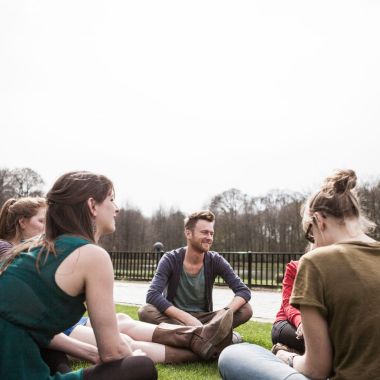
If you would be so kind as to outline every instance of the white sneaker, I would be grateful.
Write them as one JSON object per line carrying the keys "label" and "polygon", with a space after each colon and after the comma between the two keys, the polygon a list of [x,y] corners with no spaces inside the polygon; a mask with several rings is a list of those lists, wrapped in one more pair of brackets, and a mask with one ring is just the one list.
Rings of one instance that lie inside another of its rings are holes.
{"label": "white sneaker", "polygon": [[241,336],[237,331],[233,331],[232,334],[232,344],[236,344],[241,343],[243,342],[243,338]]}

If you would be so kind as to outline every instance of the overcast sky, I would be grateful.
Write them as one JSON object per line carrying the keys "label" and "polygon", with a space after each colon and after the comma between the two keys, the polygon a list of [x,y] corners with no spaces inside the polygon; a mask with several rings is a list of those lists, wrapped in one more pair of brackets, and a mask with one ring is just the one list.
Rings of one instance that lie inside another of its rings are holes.
{"label": "overcast sky", "polygon": [[85,169],[107,174],[115,183],[117,199],[122,207],[127,201],[149,215],[161,205],[167,208],[173,206],[189,212],[200,208],[213,196],[234,186],[250,195],[264,194],[274,188],[302,191],[310,190],[335,168],[354,168],[361,179],[379,178],[380,96],[380,2],[374,1],[208,1],[97,1],[57,1],[53,0],[29,1],[0,0],[0,167],[30,167],[43,176],[47,190],[59,175],[70,170]]}

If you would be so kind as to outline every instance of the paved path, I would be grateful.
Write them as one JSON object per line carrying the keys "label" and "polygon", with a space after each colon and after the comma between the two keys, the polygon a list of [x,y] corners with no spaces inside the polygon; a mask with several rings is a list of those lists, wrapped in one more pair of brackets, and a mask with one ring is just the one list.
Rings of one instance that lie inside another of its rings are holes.
{"label": "paved path", "polygon": [[[273,322],[273,321],[281,303],[281,291],[253,290],[250,303],[253,309],[253,320],[264,322]],[[137,305],[141,305],[145,304],[145,299],[149,284],[145,282],[126,282],[116,281],[114,291],[114,301],[117,303],[123,303]],[[228,288],[215,286],[213,292],[214,309],[219,309],[227,305],[233,296],[233,292]]]}

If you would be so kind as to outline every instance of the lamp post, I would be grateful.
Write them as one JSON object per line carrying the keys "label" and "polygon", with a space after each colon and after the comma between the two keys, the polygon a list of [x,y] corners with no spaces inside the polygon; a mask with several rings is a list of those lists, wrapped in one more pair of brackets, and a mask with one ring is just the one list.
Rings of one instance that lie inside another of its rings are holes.
{"label": "lamp post", "polygon": [[164,246],[161,242],[157,242],[153,244],[153,248],[154,252],[159,253],[164,252]]}

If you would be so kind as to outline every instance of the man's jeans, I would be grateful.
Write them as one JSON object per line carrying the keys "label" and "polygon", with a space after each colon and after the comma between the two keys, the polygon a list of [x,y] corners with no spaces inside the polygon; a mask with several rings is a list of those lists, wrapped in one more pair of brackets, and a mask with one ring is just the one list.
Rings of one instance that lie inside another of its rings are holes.
{"label": "man's jeans", "polygon": [[305,380],[309,380],[308,378],[286,364],[270,352],[262,347],[253,344],[243,343],[230,346],[224,349],[220,355],[218,364],[221,375],[224,380]]}

